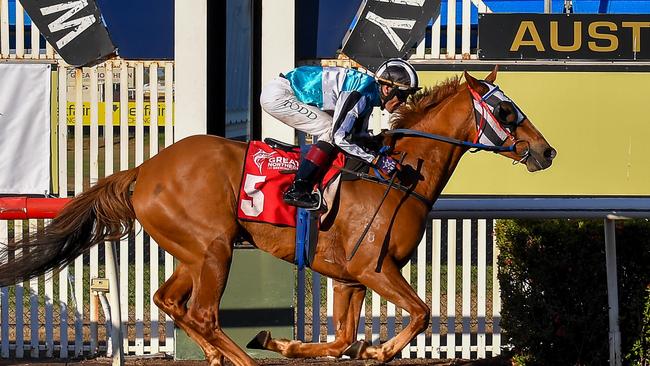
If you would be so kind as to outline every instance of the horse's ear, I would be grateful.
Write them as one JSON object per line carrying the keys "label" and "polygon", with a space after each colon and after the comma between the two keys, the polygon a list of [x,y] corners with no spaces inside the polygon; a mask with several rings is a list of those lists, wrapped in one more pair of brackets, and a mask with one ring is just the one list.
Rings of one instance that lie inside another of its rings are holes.
{"label": "horse's ear", "polygon": [[476,89],[479,87],[479,83],[477,79],[476,79],[472,76],[466,71],[464,71],[464,77],[467,82],[467,83],[472,89]]}
{"label": "horse's ear", "polygon": [[495,65],[495,66],[491,73],[487,76],[485,80],[488,82],[493,83],[496,79],[497,74],[498,70],[498,65]]}

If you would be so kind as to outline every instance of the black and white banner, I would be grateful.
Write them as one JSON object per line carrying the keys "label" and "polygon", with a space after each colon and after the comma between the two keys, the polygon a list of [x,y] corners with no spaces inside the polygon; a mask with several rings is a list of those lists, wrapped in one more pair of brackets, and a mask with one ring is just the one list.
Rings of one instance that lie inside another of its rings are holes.
{"label": "black and white banner", "polygon": [[101,13],[94,0],[20,0],[32,21],[38,28],[45,38],[68,64],[78,67],[83,66],[91,66],[109,58],[116,54],[116,49],[103,22]]}
{"label": "black and white banner", "polygon": [[349,57],[372,71],[376,70],[381,63],[389,58],[404,58],[415,45],[422,40],[425,34],[427,24],[439,10],[440,0],[365,0],[361,5],[353,29],[346,34],[343,43],[342,52]]}
{"label": "black and white banner", "polygon": [[50,65],[36,64],[0,64],[0,194],[44,194],[50,191],[50,131],[51,119],[50,104],[51,74]]}

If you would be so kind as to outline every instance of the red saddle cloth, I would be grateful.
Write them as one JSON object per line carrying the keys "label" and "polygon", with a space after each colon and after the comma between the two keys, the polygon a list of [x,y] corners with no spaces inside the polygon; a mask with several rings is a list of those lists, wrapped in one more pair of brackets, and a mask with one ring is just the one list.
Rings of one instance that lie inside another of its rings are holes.
{"label": "red saddle cloth", "polygon": [[[242,220],[268,223],[278,225],[296,227],[296,207],[285,204],[282,198],[283,192],[287,190],[292,182],[300,162],[300,148],[289,151],[273,148],[261,141],[251,141],[247,149],[243,174],[238,197],[238,218]],[[322,186],[325,186],[334,180],[341,170],[336,168],[344,166],[345,157],[340,151],[332,166],[325,175]],[[288,174],[284,171],[295,171]]]}

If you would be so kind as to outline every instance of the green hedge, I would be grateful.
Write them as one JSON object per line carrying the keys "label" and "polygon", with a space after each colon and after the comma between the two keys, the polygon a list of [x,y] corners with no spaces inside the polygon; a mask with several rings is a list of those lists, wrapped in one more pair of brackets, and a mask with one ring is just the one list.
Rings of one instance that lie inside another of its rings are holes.
{"label": "green hedge", "polygon": [[[607,365],[609,357],[608,326],[608,307],[606,281],[604,231],[603,220],[558,220],[499,220],[495,228],[500,250],[498,276],[502,293],[502,324],[506,343],[514,346],[515,358],[522,365]],[[616,222],[620,323],[623,356],[626,364],[646,366],[650,364],[650,264],[650,224],[645,219]]]}

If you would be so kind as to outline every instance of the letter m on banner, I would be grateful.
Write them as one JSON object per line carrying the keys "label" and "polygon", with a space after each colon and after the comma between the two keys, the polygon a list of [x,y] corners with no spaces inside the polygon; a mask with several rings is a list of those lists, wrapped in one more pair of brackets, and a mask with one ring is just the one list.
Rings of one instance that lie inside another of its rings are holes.
{"label": "letter m on banner", "polygon": [[94,0],[20,0],[24,8],[34,23],[42,33],[45,38],[68,64],[79,67],[94,65],[116,54],[116,49],[102,21],[101,13]]}
{"label": "letter m on banner", "polygon": [[349,57],[371,70],[376,70],[381,63],[387,59],[397,57],[404,58],[412,47],[422,40],[425,34],[427,24],[440,5],[440,0],[364,0],[356,16],[354,25],[344,38],[342,52]]}

